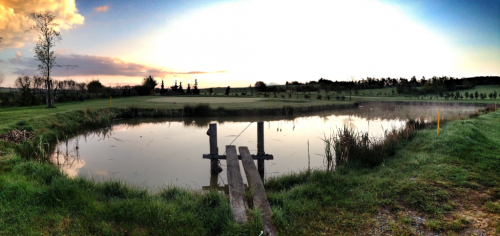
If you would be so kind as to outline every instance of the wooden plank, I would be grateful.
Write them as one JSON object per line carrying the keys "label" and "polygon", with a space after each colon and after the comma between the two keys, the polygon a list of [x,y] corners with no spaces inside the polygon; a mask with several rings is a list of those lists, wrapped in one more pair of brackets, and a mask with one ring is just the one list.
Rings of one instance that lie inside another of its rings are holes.
{"label": "wooden plank", "polygon": [[246,200],[245,193],[242,176],[240,171],[239,162],[237,157],[236,148],[234,145],[226,145],[227,160],[227,175],[229,190],[229,195],[231,207],[235,221],[239,223],[247,223],[247,213],[248,205]]}
{"label": "wooden plank", "polygon": [[[254,160],[261,160],[259,159],[266,160],[272,160],[274,159],[273,155],[269,154],[264,154],[266,155],[251,155]],[[205,159],[226,159],[226,155],[214,155],[216,156],[209,154],[203,154],[202,158]],[[237,155],[238,159],[241,160],[241,155]]]}
{"label": "wooden plank", "polygon": [[262,219],[264,224],[264,231],[266,235],[276,235],[276,230],[273,224],[271,219],[272,213],[266,194],[264,186],[256,167],[254,161],[251,156],[248,147],[239,147],[239,152],[242,158],[242,161],[248,183],[252,193],[253,204],[256,208],[260,210]]}

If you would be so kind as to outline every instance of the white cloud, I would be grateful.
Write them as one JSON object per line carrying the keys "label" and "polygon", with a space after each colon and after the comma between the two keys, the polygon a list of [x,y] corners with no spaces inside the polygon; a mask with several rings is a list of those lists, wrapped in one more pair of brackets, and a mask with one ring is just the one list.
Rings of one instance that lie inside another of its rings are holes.
{"label": "white cloud", "polygon": [[28,15],[31,12],[39,12],[39,13],[47,11],[52,12],[55,17],[55,23],[59,24],[59,29],[69,29],[78,24],[83,24],[84,20],[83,16],[79,14],[75,4],[75,0],[39,0],[35,1],[25,0],[0,0],[0,37],[2,37],[2,41],[0,44],[0,50],[4,48],[21,48],[26,42],[33,41],[37,38],[35,33],[25,33],[25,29],[36,24]]}

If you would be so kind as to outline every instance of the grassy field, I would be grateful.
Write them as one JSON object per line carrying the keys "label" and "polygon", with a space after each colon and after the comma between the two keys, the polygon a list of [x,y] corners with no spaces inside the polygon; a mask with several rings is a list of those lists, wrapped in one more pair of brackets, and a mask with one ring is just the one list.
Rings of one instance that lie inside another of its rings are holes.
{"label": "grassy field", "polygon": [[[386,158],[382,164],[372,168],[355,165],[342,165],[334,173],[321,170],[291,174],[267,180],[265,185],[273,212],[274,221],[281,235],[354,234],[392,235],[431,234],[476,234],[491,235],[500,234],[500,130],[500,113],[494,112],[475,118],[448,122],[442,125],[438,137],[434,126],[419,131],[412,140],[403,141],[394,156]],[[67,179],[54,166],[33,161],[24,161],[17,154],[4,151],[0,160],[0,234],[113,235],[258,235],[262,223],[258,218],[258,212],[250,211],[250,224],[241,226],[234,223],[227,198],[215,192],[196,192],[175,188],[169,188],[155,195],[149,195],[146,191],[115,182],[96,183],[85,179]]]}
{"label": "grassy field", "polygon": [[[273,212],[274,222],[282,235],[311,235],[326,234],[341,235],[364,234],[408,235],[417,234],[470,234],[500,235],[500,112],[494,112],[469,119],[452,121],[441,124],[440,135],[436,135],[435,125],[419,131],[412,140],[402,140],[395,155],[386,157],[383,163],[372,168],[351,164],[340,166],[335,173],[318,170],[287,175],[266,180],[266,188]],[[68,179],[50,164],[27,160],[27,155],[12,150],[24,150],[23,146],[0,141],[0,235],[24,234],[91,235],[258,235],[262,224],[257,211],[250,211],[250,224],[240,226],[233,222],[227,198],[215,192],[196,192],[175,188],[166,189],[155,195],[150,195],[146,191],[115,182],[96,183],[85,179]],[[38,137],[53,139],[59,134],[55,130],[73,132],[74,127],[100,125],[99,119],[106,119],[109,99],[98,99],[82,102],[56,104],[57,108],[46,110],[43,106],[6,108],[0,109],[0,134],[12,129],[31,127]],[[229,109],[256,109],[269,107],[292,106],[301,107],[333,103],[346,104],[353,101],[337,101],[317,100],[312,92],[313,99],[286,99],[255,97],[198,96],[168,97],[150,96],[113,99],[111,106],[121,108],[134,107],[147,108],[180,109],[186,104],[208,102],[215,108],[220,106]],[[354,101],[407,101],[403,96],[353,96]],[[476,86],[484,92],[493,88]]]}
{"label": "grassy field", "polygon": [[[346,104],[358,101],[413,101],[436,102],[487,103],[494,104],[494,100],[487,99],[483,100],[480,99],[476,100],[465,99],[461,100],[429,99],[429,95],[421,99],[416,99],[399,95],[376,95],[379,94],[390,94],[393,88],[385,88],[381,89],[360,90],[360,95],[352,95],[352,101],[349,101],[349,92],[345,91],[341,94],[347,98],[343,101],[335,100],[334,92],[327,92],[333,98],[330,100],[325,100],[326,94],[324,90],[320,92],[323,98],[322,100],[316,99],[317,92],[311,92],[311,99],[304,98],[304,94],[292,95],[292,98],[274,98],[272,95],[268,98],[252,96],[226,96],[222,95],[214,96],[193,96],[171,97],[149,96],[117,98],[111,99],[111,107],[116,108],[138,107],[143,108],[176,109],[182,109],[184,105],[189,104],[193,105],[201,103],[208,103],[214,108],[222,107],[228,109],[259,109],[274,108],[286,106],[297,107],[302,107],[331,104]],[[45,109],[45,106],[0,108],[0,133],[5,132],[11,128],[13,124],[21,120],[39,120],[55,114],[62,114],[73,111],[82,110],[91,107],[94,109],[110,108],[110,99],[93,99],[82,102],[63,103],[57,104],[55,109]],[[500,86],[477,86],[473,89],[460,91],[460,93],[471,92],[489,93],[495,91],[500,92]],[[242,90],[247,88],[237,88]]]}

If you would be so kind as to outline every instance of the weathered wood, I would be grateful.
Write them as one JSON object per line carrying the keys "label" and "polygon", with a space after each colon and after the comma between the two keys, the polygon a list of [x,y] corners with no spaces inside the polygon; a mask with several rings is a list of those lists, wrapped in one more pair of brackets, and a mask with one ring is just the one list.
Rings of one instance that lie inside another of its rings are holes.
{"label": "weathered wood", "polygon": [[264,160],[262,159],[258,159],[257,162],[257,166],[259,174],[262,180],[264,178],[265,168]]}
{"label": "weathered wood", "polygon": [[260,122],[257,122],[257,155],[263,155],[265,154],[264,147],[264,124],[262,121],[258,121]]}
{"label": "weathered wood", "polygon": [[[254,160],[261,160],[259,159],[266,160],[272,160],[274,159],[273,155],[269,154],[264,154],[266,155],[251,155]],[[220,155],[214,156],[210,154],[203,154],[203,159],[226,159],[226,155]],[[241,155],[238,155],[238,159],[241,160]]]}
{"label": "weathered wood", "polygon": [[213,158],[218,155],[217,136],[217,124],[215,123],[211,123],[207,132],[207,135],[209,135],[210,153],[211,157],[212,155],[211,162],[211,173],[214,174],[218,174],[219,172],[218,163],[217,158]]}
{"label": "weathered wood", "polygon": [[[257,150],[257,155],[265,155],[264,146],[264,124],[262,121],[258,121],[260,122],[257,122],[257,146],[258,152]],[[265,166],[264,161],[259,159],[258,162],[258,166],[257,164],[258,171],[262,179],[264,178]]]}
{"label": "weathered wood", "polygon": [[242,161],[248,183],[252,193],[253,204],[256,208],[260,210],[262,219],[264,224],[264,232],[268,235],[276,235],[276,230],[271,220],[272,212],[268,201],[263,183],[260,177],[256,167],[254,161],[251,157],[248,147],[239,147],[239,152],[242,157]]}
{"label": "weathered wood", "polygon": [[227,175],[229,190],[229,195],[231,207],[235,221],[239,223],[247,223],[247,213],[248,205],[246,200],[245,193],[242,176],[240,171],[239,162],[237,157],[236,148],[234,145],[226,145],[227,160]]}

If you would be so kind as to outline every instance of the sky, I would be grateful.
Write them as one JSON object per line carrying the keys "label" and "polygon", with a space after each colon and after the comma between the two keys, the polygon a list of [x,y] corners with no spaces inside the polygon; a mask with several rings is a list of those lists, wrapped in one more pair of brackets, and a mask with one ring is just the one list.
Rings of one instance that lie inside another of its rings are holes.
{"label": "sky", "polygon": [[141,84],[143,78],[152,75],[160,84],[163,79],[166,87],[173,85],[175,81],[192,84],[197,80],[199,87],[246,87],[260,81],[270,84],[283,84],[287,81],[305,82],[322,78],[333,80],[359,80],[367,78],[399,78],[443,76],[463,77],[480,76],[500,76],[500,0],[398,0],[351,0],[347,1],[313,0],[304,1],[276,0],[242,0],[236,1],[206,0],[148,1],[120,0],[0,0],[0,70],[7,78],[1,87],[12,87],[16,78],[21,75],[39,75],[33,49],[38,38],[35,32],[24,32],[35,23],[27,13],[49,11],[55,15],[63,39],[54,48],[58,64],[78,66],[74,68],[54,68],[54,79],[72,79],[82,83],[97,79],[108,86]]}

